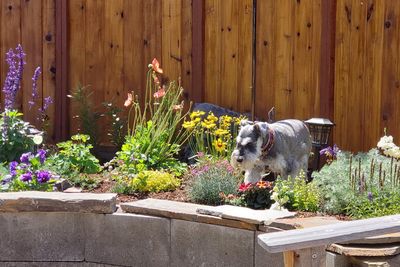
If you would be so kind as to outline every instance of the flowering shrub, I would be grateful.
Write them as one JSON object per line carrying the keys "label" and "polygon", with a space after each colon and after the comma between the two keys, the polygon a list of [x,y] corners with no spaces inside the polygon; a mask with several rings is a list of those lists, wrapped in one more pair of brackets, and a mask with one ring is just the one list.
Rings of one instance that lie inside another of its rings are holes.
{"label": "flowering shrub", "polygon": [[[4,97],[4,110],[0,115],[0,129],[1,133],[0,142],[0,162],[4,161],[8,162],[16,160],[25,152],[29,151],[33,151],[34,145],[42,144],[43,138],[43,133],[36,130],[33,126],[26,122],[21,118],[23,114],[18,112],[15,108],[15,104],[17,93],[21,86],[21,82],[23,73],[23,67],[26,63],[24,59],[25,55],[21,46],[22,45],[18,45],[15,50],[11,49],[6,53],[6,61],[8,65],[8,70],[3,89]],[[46,128],[47,117],[46,112],[50,103],[52,102],[51,98],[47,97],[44,102],[44,105],[37,110],[38,115],[38,119],[43,129]],[[37,87],[37,81],[40,74],[41,74],[40,67],[37,67],[32,78],[32,98],[29,102],[29,108],[32,108],[38,96]]]}
{"label": "flowering shrub", "polygon": [[206,116],[205,112],[201,111],[195,111],[190,114],[190,120],[185,121],[181,127],[185,128],[188,132],[192,133],[192,137],[188,142],[193,153],[202,152],[206,153],[215,157],[221,157],[225,158],[230,156],[235,146],[240,122],[244,117],[235,118],[228,116],[222,116],[218,118],[211,112]]}
{"label": "flowering shrub", "polygon": [[101,169],[98,159],[93,156],[90,151],[92,145],[86,143],[89,141],[90,137],[87,135],[78,134],[71,137],[71,140],[64,142],[58,143],[57,146],[59,148],[59,152],[49,158],[47,164],[50,168],[58,172],[61,176],[72,178],[80,173],[93,174],[98,173]]}
{"label": "flowering shrub", "polygon": [[272,203],[271,199],[272,183],[267,181],[260,181],[254,184],[250,183],[242,183],[239,187],[237,195],[228,195],[220,194],[224,199],[226,203],[239,206],[244,206],[249,207],[255,209],[265,209],[270,208]]}
{"label": "flowering shrub", "polygon": [[29,190],[52,191],[56,176],[49,170],[45,168],[44,163],[46,159],[46,150],[39,150],[36,154],[29,152],[22,154],[20,158],[20,163],[14,161],[10,162],[9,167],[9,174],[2,179],[0,183],[1,187],[0,188],[1,191],[24,191]]}
{"label": "flowering shrub", "polygon": [[396,145],[394,144],[392,136],[386,136],[386,135],[382,137],[381,138],[377,144],[378,149],[380,149],[385,156],[392,157],[398,160],[400,159],[400,148]]}
{"label": "flowering shrub", "polygon": [[333,148],[329,146],[325,148],[320,150],[320,152],[319,152],[321,156],[324,155],[325,155],[327,164],[329,165],[331,163],[336,159],[338,152],[340,152],[340,151],[336,144],[333,147]]}
{"label": "flowering shrub", "polygon": [[[399,192],[400,178],[400,165],[398,160],[382,155],[377,149],[373,149],[366,153],[359,153],[355,155],[347,152],[338,151],[336,160],[332,161],[330,165],[326,165],[318,172],[313,172],[313,182],[320,190],[322,198],[321,209],[326,212],[334,214],[345,214],[357,217],[368,217],[373,214],[378,215],[380,213],[368,213],[369,209],[363,209],[360,205],[370,198],[368,196],[375,196],[379,195],[380,197],[374,197],[375,201],[382,199],[390,199],[396,195],[391,192]],[[387,210],[395,210],[395,206],[384,208]],[[373,203],[373,205],[379,205],[379,203]],[[381,209],[383,215],[385,211]]]}
{"label": "flowering shrub", "polygon": [[154,192],[171,191],[177,189],[180,185],[180,180],[172,174],[166,172],[156,171],[142,171],[130,179],[123,178],[118,180],[116,185],[114,186],[113,191],[117,193],[121,193],[130,194],[139,192],[143,193]]}
{"label": "flowering shrub", "polygon": [[187,175],[187,178],[189,182],[188,189],[188,194],[190,199],[195,202],[198,203],[213,205],[217,205],[224,202],[224,196],[233,195],[237,195],[237,186],[242,177],[240,174],[236,173],[234,169],[227,160],[214,160],[209,157],[202,155],[198,156],[198,163],[191,167]]}
{"label": "flowering shrub", "polygon": [[121,150],[114,161],[118,164],[117,167],[121,172],[133,174],[138,173],[144,170],[154,170],[169,169],[176,174],[181,175],[186,166],[178,161],[174,156],[178,153],[182,144],[186,141],[189,136],[188,132],[178,129],[178,126],[186,115],[183,112],[183,102],[179,102],[183,92],[182,87],[175,82],[171,82],[167,85],[161,85],[159,75],[163,73],[158,62],[155,58],[149,66],[149,70],[147,74],[147,83],[144,108],[142,109],[136,95],[135,100],[133,93],[129,94],[124,106],[130,107],[128,115],[128,134],[123,145]]}
{"label": "flowering shrub", "polygon": [[278,178],[275,184],[271,198],[281,207],[285,207],[291,210],[308,211],[312,212],[316,212],[319,207],[320,197],[320,193],[316,184],[312,183],[307,183],[305,176],[302,171],[297,177],[293,178],[289,178],[285,180]]}

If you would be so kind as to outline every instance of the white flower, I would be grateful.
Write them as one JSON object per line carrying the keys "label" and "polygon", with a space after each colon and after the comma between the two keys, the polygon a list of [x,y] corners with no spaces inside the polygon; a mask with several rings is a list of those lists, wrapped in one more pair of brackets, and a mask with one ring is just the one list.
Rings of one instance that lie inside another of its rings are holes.
{"label": "white flower", "polygon": [[400,148],[396,146],[393,147],[389,149],[384,151],[383,153],[387,156],[395,158],[400,158]]}
{"label": "white flower", "polygon": [[383,150],[392,149],[390,148],[396,147],[394,143],[393,142],[393,137],[391,136],[383,136],[379,141],[377,144],[377,147]]}

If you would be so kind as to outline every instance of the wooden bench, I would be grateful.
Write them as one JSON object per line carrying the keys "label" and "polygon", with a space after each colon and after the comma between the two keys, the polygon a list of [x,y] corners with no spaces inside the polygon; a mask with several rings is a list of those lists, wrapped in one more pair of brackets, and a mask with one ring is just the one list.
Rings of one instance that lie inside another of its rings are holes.
{"label": "wooden bench", "polygon": [[284,261],[285,267],[302,266],[312,267],[316,266],[321,267],[326,265],[325,250],[326,246],[330,244],[350,241],[378,235],[400,232],[400,215],[394,215],[382,217],[352,221],[316,227],[263,234],[258,236],[258,243],[267,251],[271,253],[284,252]]}

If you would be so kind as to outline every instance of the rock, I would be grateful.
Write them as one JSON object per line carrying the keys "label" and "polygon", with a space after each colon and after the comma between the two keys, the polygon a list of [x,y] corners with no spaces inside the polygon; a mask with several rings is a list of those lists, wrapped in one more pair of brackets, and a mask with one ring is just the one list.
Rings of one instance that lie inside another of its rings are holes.
{"label": "rock", "polygon": [[71,187],[72,187],[72,185],[69,181],[65,179],[62,179],[58,181],[54,185],[57,190],[58,191],[62,192],[67,189]]}
{"label": "rock", "polygon": [[26,191],[24,192],[0,193],[0,212],[29,212],[33,211],[50,212],[71,212],[94,213],[113,213],[116,209],[116,194],[104,194],[82,193],[69,194],[58,192],[48,192]]}
{"label": "rock", "polygon": [[81,193],[82,191],[82,189],[77,187],[70,187],[63,191],[65,193]]}

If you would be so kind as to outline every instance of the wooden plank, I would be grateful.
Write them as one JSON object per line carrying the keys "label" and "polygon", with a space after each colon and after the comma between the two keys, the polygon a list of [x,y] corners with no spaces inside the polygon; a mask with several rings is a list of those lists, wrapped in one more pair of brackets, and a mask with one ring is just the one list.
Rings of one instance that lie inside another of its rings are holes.
{"label": "wooden plank", "polygon": [[275,97],[276,117],[277,119],[290,118],[294,116],[293,107],[294,107],[293,94],[293,65],[292,61],[293,53],[293,27],[294,7],[295,1],[283,0],[278,3],[275,10],[276,13],[275,48],[276,63],[275,68]]}
{"label": "wooden plank", "polygon": [[225,0],[223,3],[223,9],[221,9],[221,45],[222,49],[220,54],[221,58],[221,76],[216,78],[221,80],[221,84],[219,88],[216,89],[220,91],[220,97],[218,100],[218,104],[226,108],[232,109],[236,106],[238,94],[237,89],[237,79],[238,73],[237,74],[238,41],[238,1],[232,0]]}
{"label": "wooden plank", "polygon": [[170,81],[177,81],[180,76],[182,72],[181,67],[182,58],[181,51],[181,42],[182,44],[181,35],[181,23],[182,1],[170,0],[163,0],[162,3],[162,58],[162,62],[164,71],[164,75],[169,78]]}
{"label": "wooden plank", "polygon": [[337,224],[327,225],[301,229],[264,234],[258,236],[258,243],[269,252],[272,253],[309,248],[323,246],[334,243],[344,242],[382,234],[395,233],[400,231],[400,215],[393,215],[383,217],[345,222]]}
{"label": "wooden plank", "polygon": [[[43,98],[50,96],[54,102],[55,100],[56,82],[55,84],[56,54],[56,42],[55,44],[56,36],[55,6],[55,0],[44,0],[42,8],[42,32],[43,39],[42,48],[42,55],[43,57],[42,62]],[[54,103],[47,109],[47,114],[49,118],[49,126],[50,126],[47,130],[47,141],[54,142],[55,111],[55,103]]]}
{"label": "wooden plank", "polygon": [[368,150],[375,146],[381,135],[383,135],[383,129],[381,125],[381,90],[383,59],[383,35],[384,27],[382,27],[384,20],[384,6],[385,1],[374,0],[370,0],[365,3],[367,6],[367,17],[365,21],[366,25],[366,42],[364,54],[365,58],[364,65],[364,82],[365,92],[364,105],[363,109],[366,116],[364,119],[364,129],[368,129],[367,131],[363,131],[364,141],[363,150]]}
{"label": "wooden plank", "polygon": [[250,113],[252,105],[252,92],[251,88],[252,78],[252,56],[253,52],[252,35],[253,5],[253,0],[244,0],[238,2],[238,41],[237,64],[237,81],[236,85],[237,95],[237,102],[233,108],[238,111]]}
{"label": "wooden plank", "polygon": [[[180,34],[181,42],[181,80],[184,91],[185,100],[194,100],[200,102],[200,99],[196,99],[197,95],[194,91],[192,81],[193,83],[193,78],[192,55],[193,51],[192,50],[193,43],[192,42],[193,35],[192,28],[193,28],[192,21],[192,8],[193,0],[182,0],[181,9],[181,30]],[[200,64],[199,68],[203,67],[201,61]],[[199,35],[202,37],[203,33]],[[199,93],[200,97],[201,97],[201,92]],[[201,91],[204,89],[201,87]],[[201,22],[204,23],[204,21]]]}
{"label": "wooden plank", "polygon": [[335,40],[336,46],[335,72],[334,107],[334,121],[336,125],[333,130],[333,138],[336,144],[338,144],[341,148],[346,150],[350,146],[346,140],[348,130],[346,122],[349,112],[348,114],[347,106],[349,86],[350,72],[350,53],[351,47],[350,38],[351,34],[352,4],[351,0],[338,0],[337,5],[336,36]]}
{"label": "wooden plank", "polygon": [[[144,15],[143,10],[144,0],[124,0],[124,25],[123,23],[124,30],[123,36],[124,40],[124,55],[123,59],[124,69],[124,90],[122,94],[126,99],[127,93],[134,91],[141,101],[144,101],[144,96],[146,75],[145,71],[146,71],[148,62],[144,62],[144,56],[143,52],[144,48],[143,35],[143,31]],[[118,102],[119,107],[124,103]]]}
{"label": "wooden plank", "polygon": [[[334,58],[334,45],[331,45],[334,39],[334,27],[329,26],[322,31],[323,16],[329,16],[325,19],[332,23],[335,5],[331,4],[328,6],[334,10],[327,14],[323,14],[322,11],[323,2],[327,1],[311,0],[310,7],[312,14],[310,24],[307,23],[307,28],[311,29],[311,34],[309,47],[306,49],[311,52],[311,59],[309,73],[310,82],[309,89],[308,110],[306,114],[305,119],[313,117],[327,117],[333,120],[333,116],[329,116],[333,111],[333,73],[332,69],[334,66],[331,58]],[[321,59],[323,53],[327,53],[327,61],[323,62],[324,68],[328,68],[328,76],[324,79],[328,79],[329,91],[321,93],[320,79],[321,75]],[[322,50],[322,35],[325,30],[330,38],[330,43],[327,44],[330,46],[328,51]],[[327,99],[328,101],[326,109],[328,110],[327,115],[321,116],[321,95]],[[330,3],[334,3],[334,1],[328,1]]]}
{"label": "wooden plank", "polygon": [[144,15],[144,62],[147,64],[151,63],[154,57],[158,59],[163,68],[162,47],[162,1],[153,0],[149,0],[144,2],[144,7],[143,11]]}
{"label": "wooden plank", "polygon": [[275,85],[275,74],[276,68],[275,68],[277,59],[276,54],[276,13],[275,11],[276,7],[279,3],[273,0],[268,0],[264,1],[257,1],[257,24],[256,28],[257,32],[257,43],[256,50],[257,48],[256,69],[257,74],[256,77],[256,97],[255,104],[256,116],[261,119],[267,119],[267,113],[271,108],[275,106],[275,94],[276,90]]}
{"label": "wooden plank", "polygon": [[192,0],[192,14],[191,12],[192,20],[192,61],[192,80],[191,91],[189,94],[188,98],[196,102],[202,102],[204,97],[205,85],[204,67],[205,57],[205,53],[204,49],[205,43],[205,1],[201,0]]}
{"label": "wooden plank", "polygon": [[221,57],[221,35],[220,4],[220,0],[205,0],[205,38],[204,42],[205,72],[205,86],[204,97],[206,102],[217,104],[219,99],[220,94],[221,82]]}
{"label": "wooden plank", "polygon": [[21,1],[21,40],[26,55],[26,60],[27,64],[24,66],[22,95],[23,99],[22,109],[24,114],[24,119],[39,127],[38,118],[38,110],[42,105],[43,88],[42,83],[42,75],[38,78],[37,85],[37,99],[31,110],[28,103],[32,98],[32,77],[37,66],[42,67],[42,8],[41,1]]}
{"label": "wooden plank", "polygon": [[[86,22],[85,23],[86,7],[86,0],[71,0],[68,2],[69,14],[69,27],[68,31],[69,35],[69,41],[68,46],[69,52],[68,77],[69,86],[68,90],[70,95],[79,85],[86,85],[85,74],[86,59],[85,48]],[[78,121],[72,117],[77,115],[77,104],[71,101],[69,103],[69,124],[70,134],[74,134],[78,132]]]}
{"label": "wooden plank", "polygon": [[[20,23],[21,11],[20,0],[8,0],[4,1],[1,1],[1,25],[2,29],[1,33],[0,44],[1,51],[0,52],[3,56],[3,60],[1,62],[1,71],[0,75],[5,79],[8,70],[8,66],[5,60],[5,55],[11,48],[15,49],[18,44],[21,43],[21,32]],[[22,95],[20,92],[17,97],[15,107],[22,110]],[[2,106],[4,102],[4,95],[2,94]]]}

